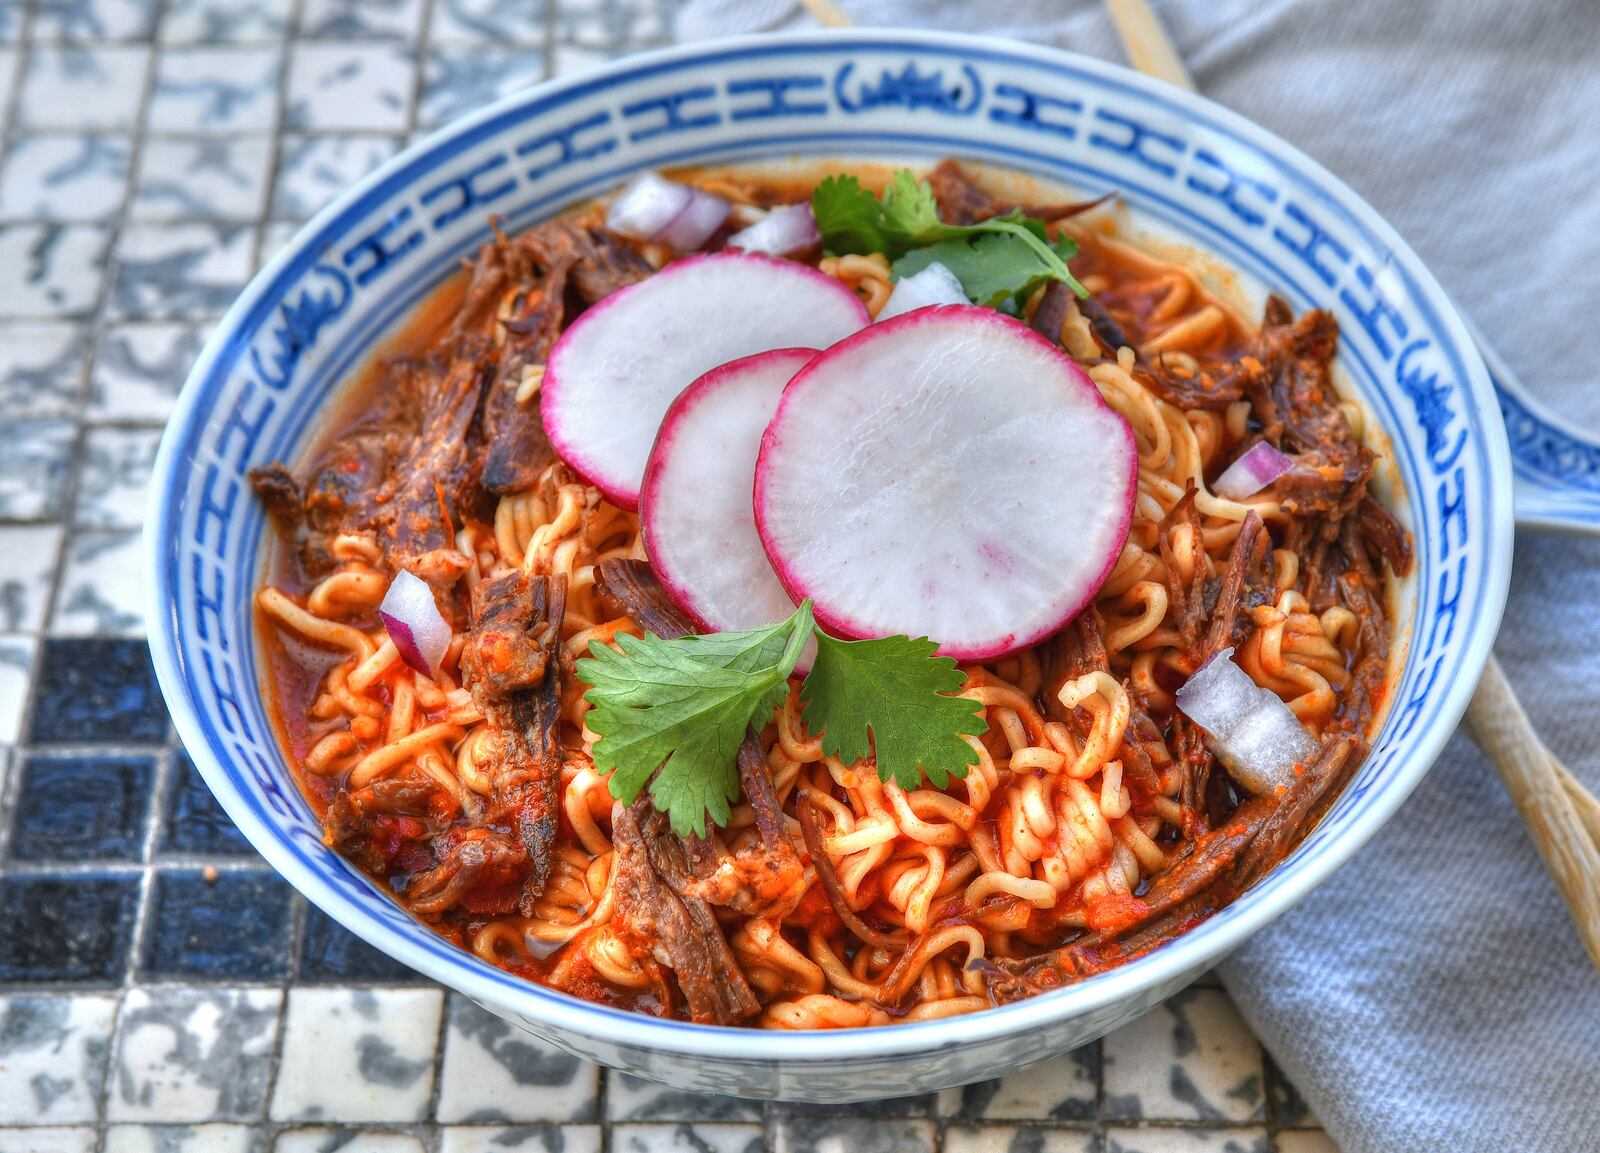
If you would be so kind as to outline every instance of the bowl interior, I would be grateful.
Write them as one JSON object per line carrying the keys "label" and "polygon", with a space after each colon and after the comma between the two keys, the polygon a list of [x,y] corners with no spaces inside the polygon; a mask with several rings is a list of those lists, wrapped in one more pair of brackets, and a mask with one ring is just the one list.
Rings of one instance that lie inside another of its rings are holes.
{"label": "bowl interior", "polygon": [[646,1020],[570,1000],[507,975],[448,945],[395,906],[322,843],[321,830],[288,774],[260,690],[250,597],[263,572],[267,526],[244,476],[251,466],[294,457],[315,436],[318,413],[340,384],[486,236],[491,213],[513,232],[646,169],[687,164],[768,163],[823,158],[928,163],[951,154],[1013,169],[1093,195],[1116,190],[1152,228],[1187,240],[1302,308],[1330,308],[1342,327],[1341,368],[1393,447],[1392,493],[1418,539],[1416,581],[1399,632],[1405,655],[1374,750],[1340,800],[1293,856],[1241,900],[1170,946],[1084,985],[974,1017],[854,1035],[848,1048],[864,1056],[925,1050],[1090,1011],[1136,995],[1218,956],[1298,899],[1367,839],[1416,783],[1461,715],[1499,621],[1509,568],[1510,484],[1504,432],[1481,362],[1437,285],[1386,225],[1330,175],[1262,131],[1202,101],[1107,65],[1002,41],[911,32],[751,39],[652,54],[509,99],[411,149],[324,212],[251,284],[195,367],[161,449],[147,537],[150,630],[159,678],[184,742],[231,816],[290,881],[357,934],[470,996],[554,1027],[681,1052],[727,1052],[735,1042],[753,1060],[827,1058],[840,1046],[826,1035],[769,1036]]}

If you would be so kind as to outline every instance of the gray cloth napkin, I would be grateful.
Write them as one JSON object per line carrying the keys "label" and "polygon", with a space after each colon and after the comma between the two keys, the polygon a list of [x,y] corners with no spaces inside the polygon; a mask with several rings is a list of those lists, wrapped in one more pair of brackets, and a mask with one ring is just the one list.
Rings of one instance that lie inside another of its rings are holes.
{"label": "gray cloth napkin", "polygon": [[[1533,391],[1561,412],[1600,428],[1600,4],[1592,0],[1411,2],[1387,0],[1168,0],[1157,8],[1202,91],[1298,145],[1352,185],[1395,225]],[[1375,840],[1301,905],[1226,961],[1220,973],[1246,1017],[1345,1151],[1600,1150],[1600,985],[1493,767],[1458,733],[1423,784]],[[1591,789],[1600,786],[1600,542],[1527,533],[1518,542],[1509,608],[1496,650],[1540,733]],[[857,25],[985,30],[1121,61],[1120,45],[1101,5],[1090,0],[840,0]],[[679,13],[680,40],[811,24],[796,4],[777,0],[688,0]]]}

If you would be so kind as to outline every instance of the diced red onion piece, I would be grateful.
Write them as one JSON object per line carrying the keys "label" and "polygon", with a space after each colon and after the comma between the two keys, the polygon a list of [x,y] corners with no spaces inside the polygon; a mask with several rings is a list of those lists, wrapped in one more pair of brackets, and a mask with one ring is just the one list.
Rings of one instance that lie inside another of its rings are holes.
{"label": "diced red onion piece", "polygon": [[1211,748],[1239,783],[1254,794],[1268,793],[1292,784],[1296,766],[1307,762],[1315,751],[1314,743],[1292,711],[1274,692],[1261,688],[1231,660],[1233,649],[1224,649],[1193,674],[1177,694],[1178,708],[1209,734]]}
{"label": "diced red onion piece", "polygon": [[1218,479],[1212,489],[1217,495],[1232,500],[1242,500],[1254,495],[1292,469],[1294,460],[1264,440],[1250,448],[1229,466]]}
{"label": "diced red onion piece", "polygon": [[403,569],[395,576],[378,610],[389,636],[403,660],[415,670],[431,678],[437,678],[440,664],[451,642],[452,630],[439,611],[431,588],[424,581]]}
{"label": "diced red onion piece", "polygon": [[875,319],[881,321],[921,308],[936,305],[970,303],[958,278],[944,265],[934,262],[915,274],[897,281],[889,297]]}
{"label": "diced red onion piece", "polygon": [[613,232],[642,241],[652,240],[688,206],[692,198],[689,186],[667,180],[652,172],[646,172],[635,178],[614,197],[607,208],[606,226]]}
{"label": "diced red onion piece", "polygon": [[730,237],[727,246],[747,251],[779,256],[787,256],[810,249],[820,242],[820,235],[816,227],[812,207],[809,202],[774,207],[760,220]]}
{"label": "diced red onion piece", "polygon": [[680,212],[656,234],[655,239],[681,252],[692,252],[703,246],[727,218],[731,210],[731,204],[722,198],[695,188],[689,188],[689,200]]}

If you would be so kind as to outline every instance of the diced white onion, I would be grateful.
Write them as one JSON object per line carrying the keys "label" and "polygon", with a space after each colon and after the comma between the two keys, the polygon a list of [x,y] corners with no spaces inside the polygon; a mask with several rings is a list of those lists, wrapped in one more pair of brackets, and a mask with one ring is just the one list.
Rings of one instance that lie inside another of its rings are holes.
{"label": "diced white onion", "polygon": [[1254,495],[1292,469],[1294,460],[1264,440],[1251,447],[1230,465],[1217,480],[1212,489],[1217,495],[1233,501],[1242,500]]}
{"label": "diced white onion", "polygon": [[692,198],[689,186],[664,179],[654,172],[646,172],[635,178],[614,197],[607,209],[606,225],[611,231],[642,241],[651,241],[688,206]]}
{"label": "diced white onion", "polygon": [[812,207],[809,202],[774,207],[759,220],[730,237],[727,246],[747,251],[779,256],[787,256],[810,249],[820,242],[820,235],[816,227]]}
{"label": "diced white onion", "polygon": [[1232,661],[1233,648],[1223,649],[1193,674],[1177,693],[1178,708],[1209,734],[1211,749],[1240,784],[1257,795],[1288,787],[1294,781],[1296,767],[1307,762],[1315,751],[1315,743],[1286,704],[1274,692],[1260,687]]}
{"label": "diced white onion", "polygon": [[680,213],[655,236],[656,240],[682,252],[692,252],[702,247],[728,217],[732,206],[727,200],[691,187],[689,201]]}
{"label": "diced white onion", "polygon": [[934,262],[912,276],[902,278],[896,282],[890,296],[876,317],[879,322],[927,306],[949,304],[964,304],[970,303],[958,278],[944,265]]}

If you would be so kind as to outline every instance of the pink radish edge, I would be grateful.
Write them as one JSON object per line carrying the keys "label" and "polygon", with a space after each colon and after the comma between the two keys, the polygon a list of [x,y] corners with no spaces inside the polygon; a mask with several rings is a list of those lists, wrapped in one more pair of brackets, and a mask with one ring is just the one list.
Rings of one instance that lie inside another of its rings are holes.
{"label": "pink radish edge", "polygon": [[690,597],[668,565],[660,564],[656,558],[667,554],[660,548],[652,520],[646,515],[665,457],[663,450],[669,446],[675,435],[675,426],[729,374],[774,358],[805,358],[806,363],[818,356],[818,350],[806,348],[784,348],[770,350],[739,358],[710,370],[690,384],[669,406],[648,459],[640,488],[641,531],[647,555],[656,574],[675,602],[704,632],[718,631],[719,626],[705,619],[693,605]]}
{"label": "pink radish edge", "polygon": [[[954,304],[924,307],[867,327],[822,351],[789,382],[763,437],[757,460],[754,493],[754,512],[757,529],[779,581],[796,603],[809,595],[785,562],[771,547],[763,494],[768,479],[770,455],[781,439],[780,429],[787,409],[800,400],[818,364],[830,355],[900,328],[918,325],[933,315],[961,311],[981,323],[1002,325],[1036,343],[1065,362],[1092,395],[1095,403],[1112,415],[1125,433],[1129,480],[1128,495],[1118,531],[1119,547],[1108,551],[1108,558],[1084,595],[1069,604],[1051,624],[1021,638],[1012,633],[994,646],[939,652],[959,661],[992,661],[1017,653],[1055,635],[1089,605],[1113,570],[1128,536],[1136,499],[1139,461],[1132,426],[1108,404],[1086,372],[1057,344],[1030,327],[987,307]],[[867,635],[860,623],[841,617],[813,602],[813,614],[820,628],[840,638],[859,639]]]}
{"label": "pink radish edge", "polygon": [[[619,289],[588,308],[562,332],[564,336],[623,299],[629,293],[650,280],[699,263],[735,257],[741,260],[760,260],[792,273],[827,285],[841,294],[861,313],[863,326],[870,326],[872,319],[867,307],[848,286],[808,265],[781,257],[741,250],[724,250],[719,252],[695,254],[672,261],[645,280]],[[540,416],[545,434],[556,454],[586,482],[592,485],[617,507],[634,513],[638,508],[638,497],[607,482],[593,472],[567,438],[558,419],[552,419],[550,397],[559,395],[562,385],[557,349],[553,347],[540,388]]]}

